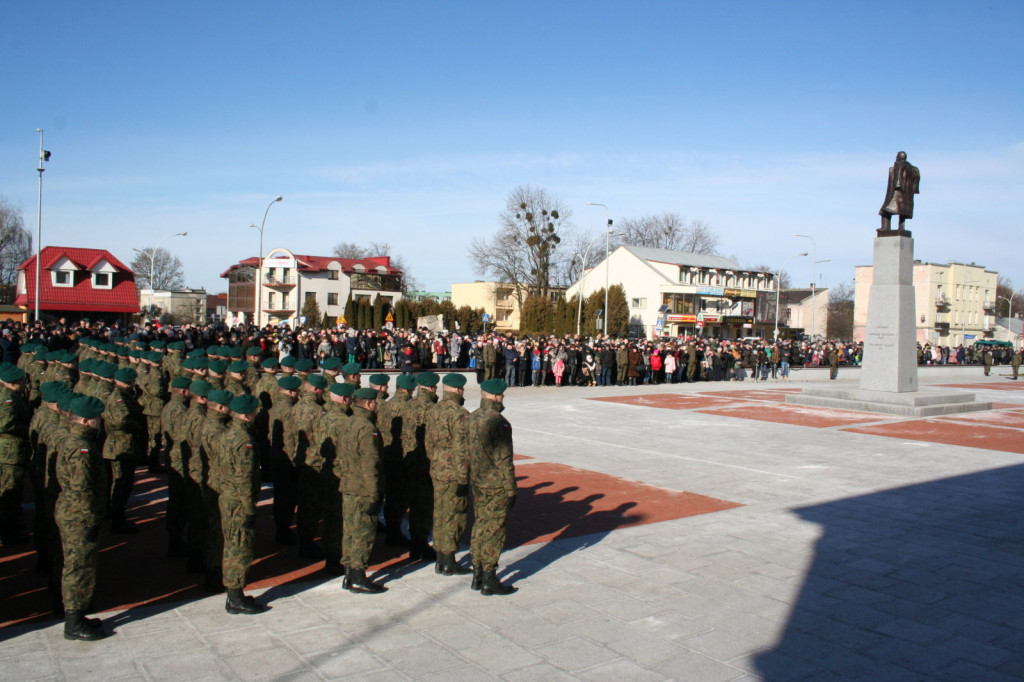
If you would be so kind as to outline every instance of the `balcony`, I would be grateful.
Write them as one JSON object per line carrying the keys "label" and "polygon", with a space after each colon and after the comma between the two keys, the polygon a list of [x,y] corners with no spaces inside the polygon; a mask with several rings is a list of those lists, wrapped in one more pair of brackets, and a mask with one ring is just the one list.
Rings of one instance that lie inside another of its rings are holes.
{"label": "balcony", "polygon": [[939,309],[948,309],[950,306],[950,301],[945,295],[940,293],[936,297],[936,307]]}
{"label": "balcony", "polygon": [[263,281],[263,285],[275,289],[289,289],[295,287],[297,283],[297,279],[296,275],[280,276],[273,276],[267,275]]}
{"label": "balcony", "polygon": [[936,321],[934,325],[934,329],[944,335],[949,333],[950,326],[950,322],[942,322]]}
{"label": "balcony", "polygon": [[986,300],[983,304],[983,309],[986,311],[994,311],[996,307],[996,303],[994,301]]}

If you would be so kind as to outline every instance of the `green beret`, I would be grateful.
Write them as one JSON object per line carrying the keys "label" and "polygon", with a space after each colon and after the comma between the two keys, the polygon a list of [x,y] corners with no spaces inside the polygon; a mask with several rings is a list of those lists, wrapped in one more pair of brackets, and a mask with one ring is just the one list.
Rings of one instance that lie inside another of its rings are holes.
{"label": "green beret", "polygon": [[210,391],[207,395],[208,402],[213,402],[225,406],[229,405],[235,396],[231,391],[220,389]]}
{"label": "green beret", "polygon": [[80,373],[94,373],[93,365],[96,361],[90,358],[87,358],[79,362],[79,369]]}
{"label": "green beret", "polygon": [[212,373],[219,375],[223,375],[227,369],[228,365],[227,361],[221,360],[213,360],[208,362],[208,370]]}
{"label": "green beret", "polygon": [[137,373],[134,369],[126,367],[127,368],[117,369],[113,375],[115,381],[127,384],[133,383],[137,378]]}
{"label": "green beret", "polygon": [[252,357],[257,357],[262,355],[262,348],[258,345],[254,345],[249,347],[245,350],[245,355]]}
{"label": "green beret", "polygon": [[60,392],[59,386],[67,386],[63,382],[55,381],[50,381],[41,383],[40,390],[43,402],[51,403],[56,402],[58,396]]}
{"label": "green beret", "polygon": [[[57,390],[56,400],[58,407],[61,411],[68,411],[70,408],[71,401],[76,397],[80,395],[75,393],[69,389],[70,390]],[[66,383],[62,385],[66,387]]]}
{"label": "green beret", "polygon": [[290,367],[294,368],[296,361],[294,357],[295,356],[287,355],[279,360],[280,366],[285,367]]}
{"label": "green beret", "polygon": [[36,349],[36,345],[31,343],[27,343],[22,345],[20,350],[23,355],[35,354]]}
{"label": "green beret", "polygon": [[199,357],[205,357],[206,353],[205,349],[201,348],[195,348],[187,353],[186,357],[192,358]]}
{"label": "green beret", "polygon": [[304,372],[310,372],[314,369],[314,365],[313,361],[307,358],[297,360],[294,364],[295,371]]}
{"label": "green beret", "polygon": [[171,384],[171,388],[182,389],[189,389],[191,382],[187,377],[181,376],[177,376],[172,380]]}
{"label": "green beret", "polygon": [[230,364],[229,368],[228,368],[230,372],[237,373],[244,373],[251,366],[248,362],[244,360],[238,360]]}
{"label": "green beret", "polygon": [[301,386],[301,380],[299,377],[292,375],[285,376],[278,379],[278,385],[282,390],[295,391]]}
{"label": "green beret", "polygon": [[141,351],[137,350],[139,349],[129,349],[128,353],[128,357],[137,359],[141,357]]}
{"label": "green beret", "polygon": [[152,363],[156,364],[160,364],[164,358],[163,354],[158,351],[149,351],[144,356],[146,360]]}
{"label": "green beret", "polygon": [[311,374],[306,377],[307,382],[316,389],[325,390],[328,386],[328,382],[326,378],[319,374]]}
{"label": "green beret", "polygon": [[221,352],[221,347],[218,345],[213,345],[206,348],[206,356],[215,358],[220,356]]}
{"label": "green beret", "polygon": [[231,358],[236,359],[243,357],[243,351],[241,347],[233,346],[228,348],[227,352],[227,356]]}
{"label": "green beret", "polygon": [[16,366],[11,365],[0,370],[0,381],[7,383],[15,383],[25,378],[25,372]]}
{"label": "green beret", "polygon": [[454,388],[463,388],[467,381],[465,374],[453,374],[447,374],[442,381],[443,385]]}
{"label": "green beret", "polygon": [[34,361],[44,363],[48,360],[48,350],[44,346],[40,345],[37,349]]}
{"label": "green beret", "polygon": [[148,348],[148,344],[144,341],[136,341],[135,344],[135,348],[139,350],[145,350]]}
{"label": "green beret", "polygon": [[364,400],[375,400],[379,398],[379,393],[375,389],[369,388],[359,388],[353,393],[354,398]]}
{"label": "green beret", "polygon": [[117,371],[116,365],[104,362],[97,362],[92,364],[91,368],[91,372],[97,376],[104,379],[112,379]]}
{"label": "green beret", "polygon": [[387,375],[378,373],[370,376],[368,381],[370,385],[375,386],[382,386],[386,387],[388,384],[390,379]]}
{"label": "green beret", "polygon": [[396,386],[401,389],[408,390],[415,390],[416,386],[416,379],[411,375],[400,375],[396,381]]}
{"label": "green beret", "polygon": [[341,369],[342,373],[348,375],[354,375],[359,373],[361,369],[361,365],[356,362],[352,362],[344,365]]}
{"label": "green beret", "polygon": [[278,366],[278,362],[276,358],[271,357],[264,359],[261,363],[261,367],[265,369],[276,369]]}
{"label": "green beret", "polygon": [[192,358],[193,364],[193,369],[198,370],[202,370],[207,369],[211,361],[207,357],[203,356]]}
{"label": "green beret", "polygon": [[101,415],[104,410],[104,403],[95,397],[89,396],[84,396],[79,394],[69,401],[69,408],[72,413],[81,418],[88,419],[92,419]]}
{"label": "green beret", "polygon": [[423,372],[416,376],[416,382],[418,386],[435,387],[440,379],[438,374],[428,371],[427,372]]}
{"label": "green beret", "polygon": [[260,400],[255,396],[247,394],[243,394],[233,398],[229,405],[230,411],[239,414],[249,414],[257,411],[261,406]]}
{"label": "green beret", "polygon": [[126,347],[120,346],[115,348],[113,352],[119,357],[125,357],[129,356],[129,351]]}
{"label": "green beret", "polygon": [[350,397],[355,393],[356,389],[354,385],[346,383],[334,383],[330,388],[330,393],[343,397]]}
{"label": "green beret", "polygon": [[492,395],[500,395],[504,393],[507,387],[507,383],[501,379],[491,379],[483,382],[480,385],[481,390]]}
{"label": "green beret", "polygon": [[156,340],[150,343],[150,348],[156,350],[164,349],[167,345],[165,341]]}
{"label": "green beret", "polygon": [[196,370],[196,362],[197,358],[186,357],[181,363],[181,368],[189,370]]}
{"label": "green beret", "polygon": [[167,349],[171,351],[183,351],[185,347],[185,343],[182,341],[175,341],[167,344]]}
{"label": "green beret", "polygon": [[57,362],[64,364],[71,364],[75,361],[76,357],[75,353],[68,350],[58,351],[59,355],[58,356]]}
{"label": "green beret", "polygon": [[335,356],[327,358],[323,361],[322,366],[324,370],[334,371],[338,369],[341,365],[341,358]]}
{"label": "green beret", "polygon": [[213,387],[210,383],[204,380],[197,380],[191,382],[189,389],[192,394],[201,397],[207,397]]}

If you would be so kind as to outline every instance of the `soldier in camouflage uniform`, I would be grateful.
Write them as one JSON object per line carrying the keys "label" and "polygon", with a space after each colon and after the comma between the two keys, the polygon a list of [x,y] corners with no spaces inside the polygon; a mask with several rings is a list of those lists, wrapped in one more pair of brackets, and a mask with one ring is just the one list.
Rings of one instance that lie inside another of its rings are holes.
{"label": "soldier in camouflage uniform", "polygon": [[517,491],[514,468],[511,426],[501,414],[506,383],[498,378],[481,383],[481,406],[467,418],[467,435],[470,453],[470,482],[474,499],[474,522],[471,538],[471,552],[473,559],[473,589],[480,589],[483,595],[504,595],[512,593],[517,589],[499,581],[496,575],[498,561],[506,539],[508,513],[514,505]]}
{"label": "soldier in camouflage uniform", "polygon": [[301,388],[301,397],[292,408],[286,432],[293,454],[292,458],[296,471],[298,499],[297,508],[298,551],[300,557],[313,560],[324,559],[323,550],[314,543],[318,525],[324,513],[324,503],[327,491],[322,488],[322,472],[324,461],[320,454],[319,429],[324,412],[322,397],[327,382],[320,374],[307,374]]}
{"label": "soldier in camouflage uniform", "polygon": [[69,431],[56,448],[55,475],[59,492],[56,499],[54,515],[62,547],[63,563],[61,578],[61,587],[65,616],[64,638],[72,640],[97,640],[106,636],[99,621],[85,618],[85,610],[91,606],[96,582],[98,539],[102,505],[101,492],[103,477],[102,459],[94,441],[105,405],[92,396],[77,396],[67,402],[71,413]]}
{"label": "soldier in camouflage uniform", "polygon": [[223,559],[222,566],[223,582],[227,592],[225,608],[229,614],[254,614],[264,612],[267,608],[242,592],[246,583],[246,575],[254,556],[254,532],[256,517],[256,498],[260,487],[258,451],[253,442],[250,426],[260,406],[259,399],[244,393],[232,399],[229,406],[232,419],[223,437],[218,441],[216,454],[219,488],[219,501],[223,540]]}
{"label": "soldier in camouflage uniform", "polygon": [[376,519],[381,507],[381,438],[374,422],[377,392],[372,389],[356,389],[353,395],[354,405],[347,436],[339,456],[338,473],[343,495],[343,551],[342,562],[345,567],[344,588],[353,592],[375,594],[387,590],[384,586],[370,580],[365,573],[376,534]]}
{"label": "soldier in camouflage uniform", "polygon": [[357,362],[349,362],[342,367],[341,370],[344,382],[352,384],[358,389],[361,385],[361,375],[360,377],[361,365]]}
{"label": "soldier in camouflage uniform", "polygon": [[433,492],[430,477],[430,467],[426,452],[425,437],[427,415],[437,401],[436,387],[440,377],[434,372],[422,372],[416,378],[418,388],[416,396],[409,404],[404,414],[402,429],[402,445],[404,452],[404,465],[409,503],[409,524],[411,543],[409,557],[413,560],[436,561],[436,553],[428,543],[433,521]]}
{"label": "soldier in camouflage uniform", "polygon": [[115,381],[113,390],[104,403],[104,420],[106,437],[102,449],[102,457],[106,461],[110,484],[109,493],[109,514],[111,521],[111,531],[115,533],[135,533],[139,531],[134,523],[126,520],[126,508],[135,479],[135,473],[145,426],[142,412],[134,396],[135,370],[126,368],[110,372],[114,368],[106,362],[95,369],[103,374],[112,373]]}
{"label": "soldier in camouflage uniform", "polygon": [[402,434],[404,419],[416,386],[415,379],[412,375],[401,375],[396,380],[396,394],[390,401],[378,402],[377,415],[377,424],[382,437],[382,452],[385,487],[384,514],[386,529],[386,544],[393,546],[409,546],[409,541],[403,534],[401,528],[403,518],[408,508],[408,501],[402,444]]}
{"label": "soldier in camouflage uniform", "polygon": [[188,476],[185,482],[186,494],[188,570],[194,573],[205,573],[206,514],[203,501],[208,478],[208,467],[201,453],[202,427],[206,420],[207,410],[207,396],[212,387],[204,380],[200,379],[192,382],[189,389],[191,401],[185,417],[183,449],[183,459],[187,467]]}
{"label": "soldier in camouflage uniform", "polygon": [[53,521],[52,500],[47,501],[47,478],[46,465],[49,443],[54,442],[53,430],[59,419],[55,404],[57,395],[55,389],[56,383],[40,385],[41,404],[34,412],[29,424],[29,456],[28,473],[33,489],[35,504],[35,512],[33,516],[33,539],[37,555],[37,572],[44,574],[49,573],[52,557],[51,549],[56,531]]}
{"label": "soldier in camouflage uniform", "polygon": [[164,370],[172,382],[175,377],[187,377],[182,366],[183,362],[183,353],[185,346],[183,341],[174,341],[168,343],[166,347],[168,351],[162,364]]}
{"label": "soldier in camouflage uniform", "polygon": [[278,378],[278,392],[274,399],[274,404],[268,416],[270,464],[272,470],[274,494],[273,499],[273,512],[276,529],[275,539],[278,544],[291,545],[296,544],[295,537],[291,530],[291,524],[294,517],[297,501],[297,472],[292,460],[294,450],[289,436],[293,431],[291,412],[296,402],[301,381],[293,374]]}
{"label": "soldier in camouflage uniform", "polygon": [[161,442],[162,436],[160,418],[166,400],[167,386],[164,374],[160,366],[163,356],[159,351],[148,351],[140,357],[144,366],[139,381],[142,392],[139,400],[145,417],[147,435],[145,455],[150,472],[164,472],[161,460],[162,446]]}
{"label": "soldier in camouflage uniform", "polygon": [[30,410],[25,395],[25,372],[13,365],[8,365],[0,371],[0,540],[4,546],[25,543],[28,539],[20,526],[20,504],[23,493],[24,481],[29,458],[29,432]]}
{"label": "soldier in camouflage uniform", "polygon": [[224,588],[222,577],[223,547],[223,533],[221,511],[219,497],[221,493],[223,476],[223,462],[218,459],[221,445],[227,434],[227,424],[230,418],[230,403],[234,397],[230,392],[222,389],[214,389],[207,394],[207,411],[206,418],[202,425],[200,455],[207,463],[207,485],[204,491],[203,501],[205,512],[206,531],[205,536],[205,588],[211,592],[221,592]]}
{"label": "soldier in camouflage uniform", "polygon": [[324,551],[326,560],[324,570],[331,575],[344,575],[344,567],[341,562],[343,529],[340,453],[349,437],[348,432],[352,413],[350,402],[356,387],[345,383],[333,383],[329,389],[325,412],[318,425],[318,436],[320,455],[323,461],[321,487],[324,495],[323,528]]}
{"label": "soldier in camouflage uniform", "polygon": [[237,396],[243,394],[250,392],[244,380],[244,376],[249,368],[248,363],[244,360],[237,360],[228,366],[228,374],[225,380],[225,388]]}
{"label": "soldier in camouflage uniform", "polygon": [[189,408],[187,397],[191,381],[184,377],[178,375],[172,379],[170,386],[171,399],[161,412],[162,442],[168,467],[168,499],[165,519],[168,536],[168,557],[175,558],[188,556],[185,540],[185,533],[187,526],[186,480],[188,475],[185,443],[187,430],[186,416]]}
{"label": "soldier in camouflage uniform", "polygon": [[246,392],[255,395],[256,393],[256,386],[262,375],[260,367],[262,352],[259,345],[253,345],[246,349],[245,354],[247,365],[243,378],[243,382],[246,387]]}
{"label": "soldier in camouflage uniform", "polygon": [[463,396],[466,377],[461,374],[447,374],[443,381],[443,398],[427,413],[426,432],[426,444],[434,495],[433,536],[437,558],[434,571],[443,575],[463,575],[471,572],[457,563],[455,556],[459,541],[465,531],[468,505],[469,458],[466,434],[466,424],[469,413],[463,406]]}

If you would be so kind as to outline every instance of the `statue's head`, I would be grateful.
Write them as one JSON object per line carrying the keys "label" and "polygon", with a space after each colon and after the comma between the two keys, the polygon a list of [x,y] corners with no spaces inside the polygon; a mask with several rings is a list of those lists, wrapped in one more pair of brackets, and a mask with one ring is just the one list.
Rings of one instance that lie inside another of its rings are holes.
{"label": "statue's head", "polygon": [[907,159],[907,155],[905,151],[901,151],[897,153],[896,160],[899,161],[904,161]]}

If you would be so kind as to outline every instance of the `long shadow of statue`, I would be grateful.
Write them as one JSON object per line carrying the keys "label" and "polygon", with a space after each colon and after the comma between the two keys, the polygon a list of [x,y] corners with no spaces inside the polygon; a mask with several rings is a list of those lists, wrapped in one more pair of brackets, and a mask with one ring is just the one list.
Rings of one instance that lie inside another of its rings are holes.
{"label": "long shadow of statue", "polygon": [[789,680],[808,677],[847,679],[1021,679],[1024,675],[1024,464],[870,494],[796,510],[801,518],[821,524],[823,533],[783,637],[774,648],[757,656],[756,665],[765,680]]}

